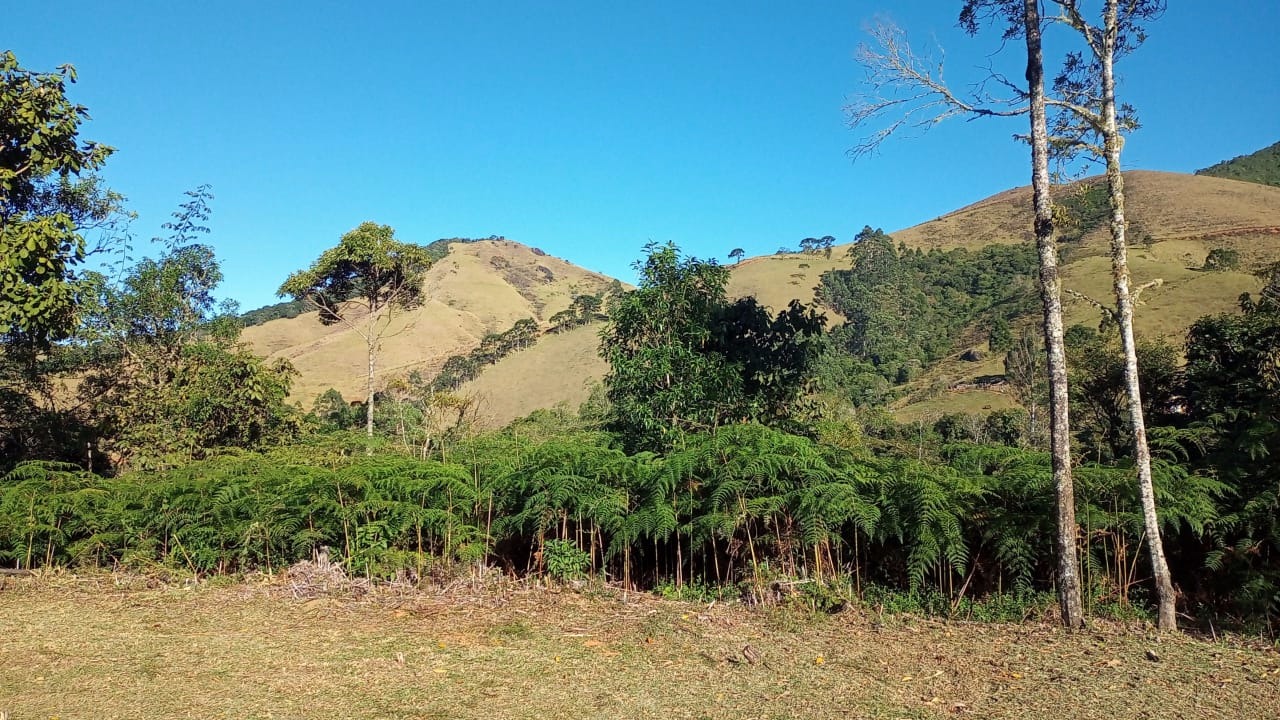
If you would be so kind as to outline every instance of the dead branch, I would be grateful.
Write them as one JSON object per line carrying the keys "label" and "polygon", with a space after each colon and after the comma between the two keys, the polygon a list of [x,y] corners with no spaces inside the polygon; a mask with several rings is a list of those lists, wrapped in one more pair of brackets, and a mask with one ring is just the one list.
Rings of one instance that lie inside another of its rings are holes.
{"label": "dead branch", "polygon": [[[952,117],[1011,117],[1025,114],[1029,108],[1023,104],[1026,95],[1006,78],[993,72],[982,82],[975,86],[971,98],[963,99],[948,86],[944,78],[944,57],[935,61],[932,56],[915,54],[903,30],[890,22],[882,21],[868,29],[873,42],[861,44],[855,56],[865,70],[863,84],[868,90],[858,95],[844,108],[848,123],[852,129],[876,128],[849,151],[855,159],[874,152],[883,142],[905,128],[924,132],[934,125]],[[1011,89],[1012,97],[1004,98],[993,95],[985,89],[988,82]]]}

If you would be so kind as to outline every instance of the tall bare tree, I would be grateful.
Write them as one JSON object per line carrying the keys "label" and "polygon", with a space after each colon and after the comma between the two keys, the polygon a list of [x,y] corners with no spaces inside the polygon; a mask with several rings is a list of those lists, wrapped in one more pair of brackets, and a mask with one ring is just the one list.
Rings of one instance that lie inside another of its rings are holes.
{"label": "tall bare tree", "polygon": [[1115,62],[1145,39],[1144,23],[1158,17],[1164,10],[1163,0],[1103,0],[1098,24],[1090,24],[1077,0],[1052,0],[1062,10],[1058,22],[1076,31],[1087,47],[1089,55],[1071,53],[1054,85],[1057,98],[1050,101],[1063,112],[1056,117],[1054,145],[1070,153],[1082,149],[1104,160],[1111,212],[1110,233],[1116,320],[1120,328],[1131,429],[1145,529],[1158,601],[1158,626],[1162,629],[1176,629],[1176,595],[1164,554],[1153,489],[1151,463],[1141,399],[1133,319],[1136,291],[1132,291],[1127,252],[1124,182],[1121,159],[1125,131],[1136,128],[1131,109],[1117,104]]}
{"label": "tall bare tree", "polygon": [[1062,623],[1073,630],[1084,625],[1076,540],[1077,531],[1070,443],[1068,385],[1064,343],[1058,253],[1051,198],[1048,133],[1042,47],[1042,20],[1037,0],[965,0],[959,22],[972,35],[989,19],[1007,20],[1006,40],[1023,35],[1027,48],[1026,87],[1021,89],[1002,77],[992,75],[991,81],[1011,92],[1006,98],[994,97],[981,87],[970,97],[961,97],[943,80],[941,67],[913,53],[900,29],[884,24],[871,30],[875,47],[862,46],[857,56],[867,72],[868,93],[847,108],[851,125],[856,129],[875,127],[853,150],[855,158],[872,151],[901,129],[923,129],[951,117],[1029,117],[1035,234],[1040,264],[1040,286],[1044,320],[1044,339],[1050,384],[1050,434],[1056,497],[1058,586]]}

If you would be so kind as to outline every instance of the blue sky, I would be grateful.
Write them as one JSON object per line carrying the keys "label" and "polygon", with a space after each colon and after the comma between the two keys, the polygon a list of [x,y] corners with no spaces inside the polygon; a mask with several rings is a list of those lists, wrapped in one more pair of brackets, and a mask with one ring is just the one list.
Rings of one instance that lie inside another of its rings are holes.
{"label": "blue sky", "polygon": [[[7,9],[0,42],[33,70],[73,62],[81,77],[71,92],[94,116],[83,135],[119,148],[103,174],[140,215],[132,230],[139,242],[156,235],[187,189],[209,182],[215,195],[211,237],[227,279],[221,291],[247,309],[271,302],[280,282],[365,219],[391,224],[406,241],[499,234],[626,280],[644,242],[673,240],[689,253],[722,258],[734,246],[761,255],[827,233],[847,242],[864,224],[899,230],[1029,180],[1026,150],[1009,139],[1024,121],[953,121],[920,137],[893,141],[876,156],[853,163],[846,153],[858,137],[846,127],[842,108],[862,78],[853,56],[869,21],[886,15],[906,29],[915,44],[935,43],[946,50],[948,80],[961,86],[989,63],[1018,72],[1017,46],[991,58],[999,37],[967,38],[954,27],[960,2],[939,0],[808,2],[609,3],[605,2],[99,2],[24,3]],[[1129,167],[1187,172],[1280,141],[1280,93],[1272,76],[1280,63],[1280,3],[1234,0],[1209,3],[1174,1],[1145,46],[1122,66],[1124,98],[1138,106],[1143,126],[1127,143]]]}

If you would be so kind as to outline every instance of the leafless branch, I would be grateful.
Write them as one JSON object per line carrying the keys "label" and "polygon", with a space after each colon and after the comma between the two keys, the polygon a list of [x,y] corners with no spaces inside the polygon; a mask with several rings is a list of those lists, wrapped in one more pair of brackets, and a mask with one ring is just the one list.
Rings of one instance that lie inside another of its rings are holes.
{"label": "leafless branch", "polygon": [[1136,305],[1140,304],[1139,299],[1142,292],[1148,289],[1163,286],[1163,278],[1158,278],[1141,285],[1134,289],[1131,294],[1132,301]]}
{"label": "leafless branch", "polygon": [[868,30],[873,42],[859,46],[856,57],[866,71],[863,84],[868,90],[855,96],[845,109],[849,125],[855,130],[873,128],[849,153],[856,159],[872,153],[891,136],[905,129],[924,131],[944,120],[954,117],[1010,117],[1025,114],[1028,108],[1023,104],[1026,94],[1002,76],[992,72],[987,80],[1015,89],[1012,98],[999,98],[986,92],[986,80],[976,85],[971,99],[963,99],[946,84],[943,73],[944,61],[915,53],[901,29],[889,22],[879,22]]}

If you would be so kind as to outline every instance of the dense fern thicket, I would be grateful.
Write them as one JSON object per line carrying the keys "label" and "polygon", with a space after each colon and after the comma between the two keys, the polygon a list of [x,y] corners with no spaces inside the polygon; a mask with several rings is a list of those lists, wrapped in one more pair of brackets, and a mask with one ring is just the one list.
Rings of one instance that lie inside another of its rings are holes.
{"label": "dense fern thicket", "polygon": [[[237,452],[164,472],[102,478],[68,465],[30,462],[0,478],[0,560],[17,568],[50,565],[162,565],[199,573],[278,569],[327,546],[352,572],[380,576],[483,561],[521,572],[565,572],[562,559],[572,552],[587,572],[631,585],[738,585],[748,596],[767,594],[773,578],[846,578],[857,584],[936,590],[955,597],[1004,589],[1043,589],[1052,585],[1052,477],[1047,455],[1011,448],[952,444],[938,460],[871,456],[755,425],[736,425],[688,438],[684,449],[664,455],[623,453],[605,434],[578,431],[542,437],[515,429],[465,442],[443,459],[422,460],[331,445],[300,446],[261,453]],[[1080,509],[1086,569],[1100,596],[1125,596],[1137,581],[1128,563],[1141,539],[1141,517],[1128,469],[1089,466],[1080,470]],[[1168,532],[1202,536],[1213,519],[1222,485],[1161,463],[1156,473]]]}
{"label": "dense fern thicket", "polygon": [[1251,182],[1280,187],[1280,142],[1250,154],[1237,157],[1197,171],[1196,175],[1204,175]]}
{"label": "dense fern thicket", "polygon": [[925,251],[895,247],[891,238],[881,231],[864,228],[850,251],[852,269],[823,273],[819,290],[821,299],[849,320],[832,332],[833,342],[858,366],[841,373],[854,386],[859,375],[871,372],[890,382],[905,382],[916,372],[952,352],[967,329],[1016,318],[1034,310],[1035,296],[1033,280],[1038,265],[1033,247],[1022,245],[993,245],[977,250]]}

